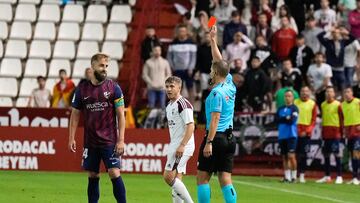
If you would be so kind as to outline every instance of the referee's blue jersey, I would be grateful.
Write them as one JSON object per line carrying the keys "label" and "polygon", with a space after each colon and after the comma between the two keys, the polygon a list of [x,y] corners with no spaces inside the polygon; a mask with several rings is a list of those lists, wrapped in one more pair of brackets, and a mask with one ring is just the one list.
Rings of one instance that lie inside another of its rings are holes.
{"label": "referee's blue jersey", "polygon": [[220,112],[220,119],[218,125],[217,132],[225,132],[228,128],[233,127],[233,121],[235,101],[236,88],[232,80],[232,75],[228,74],[225,81],[216,85],[212,90],[206,100],[205,106],[206,116],[206,129],[209,130],[211,118],[211,112]]}
{"label": "referee's blue jersey", "polygon": [[278,134],[279,132],[278,139],[280,140],[284,139],[297,138],[298,134],[297,129],[298,112],[298,108],[295,105],[291,105],[289,106],[283,106],[279,108],[276,115],[276,119],[278,124]]}

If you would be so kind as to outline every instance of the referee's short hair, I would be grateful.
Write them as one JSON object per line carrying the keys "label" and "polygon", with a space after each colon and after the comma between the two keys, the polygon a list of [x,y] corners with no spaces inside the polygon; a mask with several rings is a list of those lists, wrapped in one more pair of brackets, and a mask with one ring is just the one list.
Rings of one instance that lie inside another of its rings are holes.
{"label": "referee's short hair", "polygon": [[182,84],[182,79],[179,77],[175,76],[171,76],[167,78],[165,82],[165,84],[168,83],[176,83],[180,85],[181,88]]}
{"label": "referee's short hair", "polygon": [[92,66],[94,62],[98,62],[102,59],[104,58],[108,60],[110,59],[109,55],[102,53],[98,53],[94,55],[91,57],[91,64]]}
{"label": "referee's short hair", "polygon": [[212,62],[212,66],[211,68],[215,71],[218,76],[223,77],[225,78],[228,74],[230,70],[230,66],[229,66],[228,62],[224,61],[225,60],[222,60],[218,61],[214,61]]}

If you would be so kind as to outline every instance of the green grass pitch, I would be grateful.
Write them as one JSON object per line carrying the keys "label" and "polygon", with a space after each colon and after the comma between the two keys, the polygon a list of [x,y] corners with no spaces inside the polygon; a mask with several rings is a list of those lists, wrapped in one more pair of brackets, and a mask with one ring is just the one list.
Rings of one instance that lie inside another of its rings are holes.
{"label": "green grass pitch", "polygon": [[[87,184],[87,177],[86,173],[66,173],[44,172],[28,172],[0,171],[0,202],[7,203],[83,203],[87,202],[86,190]],[[278,182],[279,178],[234,176],[234,185],[238,194],[238,202],[243,203],[315,203],[336,202],[343,203],[347,202],[360,203],[360,186],[347,185],[317,184],[310,180],[305,184],[286,184]],[[127,191],[127,198],[129,203],[171,203],[170,188],[163,181],[161,175],[122,174],[124,179]],[[116,202],[112,194],[112,186],[107,174],[102,174],[100,182],[100,203]],[[212,203],[223,203],[221,191],[216,179],[211,179],[212,197]],[[196,191],[196,180],[194,176],[186,176],[184,181],[190,192],[195,202],[197,202]]]}

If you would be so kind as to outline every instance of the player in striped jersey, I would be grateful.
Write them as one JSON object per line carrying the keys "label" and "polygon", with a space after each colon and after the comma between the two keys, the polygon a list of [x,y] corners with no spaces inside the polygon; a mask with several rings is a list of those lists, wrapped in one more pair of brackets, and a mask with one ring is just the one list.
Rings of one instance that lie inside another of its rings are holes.
{"label": "player in striped jersey", "polygon": [[166,108],[166,115],[167,117],[170,135],[170,142],[164,174],[164,180],[172,189],[172,197],[174,203],[180,203],[184,201],[186,203],[194,203],[186,187],[182,181],[182,177],[186,172],[186,166],[187,162],[193,154],[195,148],[193,135],[194,129],[193,108],[191,104],[180,94],[182,81],[179,77],[173,76],[165,80],[166,92],[170,101]]}

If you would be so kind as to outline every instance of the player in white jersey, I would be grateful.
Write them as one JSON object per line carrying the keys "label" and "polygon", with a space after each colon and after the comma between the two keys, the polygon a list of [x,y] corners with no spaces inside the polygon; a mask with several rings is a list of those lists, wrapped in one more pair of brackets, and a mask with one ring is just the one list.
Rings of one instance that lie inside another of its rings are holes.
{"label": "player in white jersey", "polygon": [[195,147],[193,134],[194,130],[193,108],[191,104],[180,94],[181,90],[182,81],[179,77],[173,76],[165,80],[166,92],[170,101],[166,108],[166,115],[167,117],[170,135],[170,142],[168,150],[167,159],[163,176],[165,181],[172,189],[172,197],[174,203],[193,203],[193,201],[186,187],[182,181],[182,177],[186,172],[186,166],[187,162],[193,154]]}

